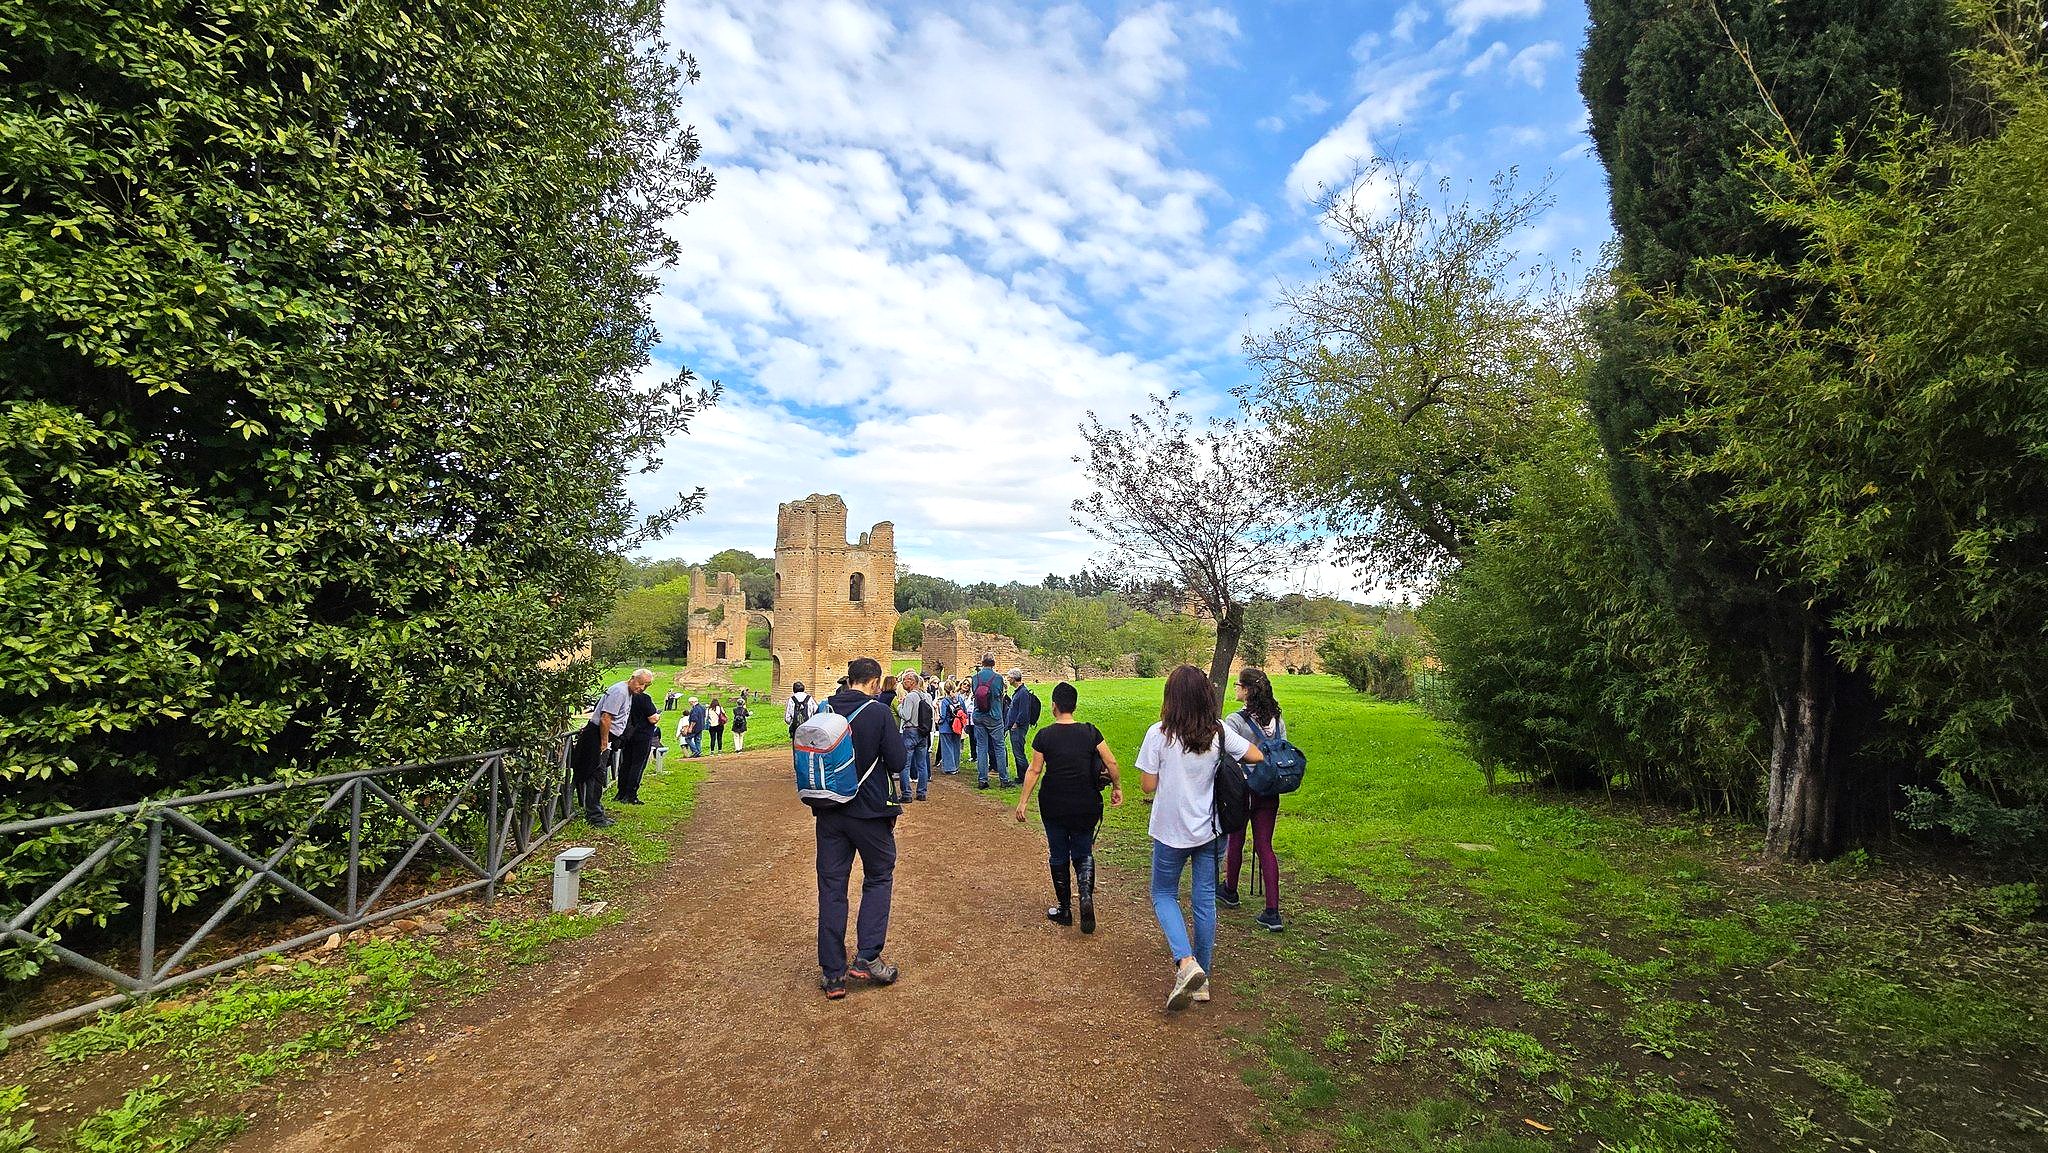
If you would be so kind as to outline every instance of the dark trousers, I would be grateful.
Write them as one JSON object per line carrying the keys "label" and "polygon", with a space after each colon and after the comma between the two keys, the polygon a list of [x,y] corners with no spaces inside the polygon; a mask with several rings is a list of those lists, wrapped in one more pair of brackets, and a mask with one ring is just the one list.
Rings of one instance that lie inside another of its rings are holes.
{"label": "dark trousers", "polygon": [[599,751],[601,736],[598,724],[591,722],[580,732],[572,749],[572,781],[577,802],[589,819],[596,819],[605,815],[602,803],[602,797],[606,782],[610,750]]}
{"label": "dark trousers", "polygon": [[722,751],[723,745],[724,726],[711,726],[708,730],[710,741],[710,747],[713,752]]}
{"label": "dark trousers", "polygon": [[1012,761],[1018,780],[1022,780],[1029,762],[1027,750],[1028,731],[1022,727],[1009,729],[1009,739],[1013,754]]}
{"label": "dark trousers", "polygon": [[621,746],[616,795],[622,800],[638,800],[638,791],[644,775],[644,771],[652,751],[651,742],[629,744]]}
{"label": "dark trousers", "polygon": [[[1265,909],[1278,911],[1280,885],[1279,866],[1272,842],[1280,804],[1279,798],[1250,794],[1249,828],[1263,883]],[[1228,835],[1227,860],[1227,887],[1234,892],[1239,883],[1246,832],[1242,830]]]}
{"label": "dark trousers", "polygon": [[857,957],[868,961],[879,957],[884,948],[893,888],[893,870],[896,859],[893,817],[853,818],[831,810],[816,813],[816,863],[819,891],[818,959],[825,979],[843,979],[849,966],[844,943],[849,906],[848,886],[854,855],[859,854],[863,872],[862,894],[857,927]]}
{"label": "dark trousers", "polygon": [[1058,821],[1046,817],[1044,823],[1049,849],[1049,863],[1056,871],[1069,862],[1077,866],[1091,856],[1098,823],[1092,821],[1084,825]]}

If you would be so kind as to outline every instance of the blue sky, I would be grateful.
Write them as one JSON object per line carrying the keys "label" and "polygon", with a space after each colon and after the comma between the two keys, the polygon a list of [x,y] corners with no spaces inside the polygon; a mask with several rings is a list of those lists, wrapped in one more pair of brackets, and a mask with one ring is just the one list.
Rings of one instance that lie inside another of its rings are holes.
{"label": "blue sky", "polygon": [[[1399,154],[1436,176],[1482,183],[1501,167],[1554,176],[1558,204],[1520,245],[1562,263],[1595,253],[1608,232],[1603,176],[1588,149],[1575,78],[1586,13],[1578,0],[1419,0],[1404,4],[1290,2],[1027,5],[736,0],[670,4],[669,38],[697,57],[703,76],[686,107],[720,183],[714,199],[671,223],[684,251],[653,307],[663,339],[653,371],[682,363],[725,386],[724,400],[669,446],[662,469],[631,478],[635,497],[650,504],[701,484],[708,507],[645,555],[698,557],[726,547],[771,550],[776,503],[822,491],[845,495],[856,527],[892,519],[904,563],[952,579],[1031,580],[1080,568],[1094,550],[1067,512],[1086,484],[1073,460],[1084,411],[1114,418],[1142,407],[1146,393],[1180,389],[1196,407],[1227,411],[1230,389],[1246,380],[1242,336],[1272,327],[1274,286],[1308,277],[1324,242],[1311,203],[1320,185],[1345,185],[1358,159]],[[1350,593],[1349,577],[1323,567],[1282,577],[1277,586]]]}

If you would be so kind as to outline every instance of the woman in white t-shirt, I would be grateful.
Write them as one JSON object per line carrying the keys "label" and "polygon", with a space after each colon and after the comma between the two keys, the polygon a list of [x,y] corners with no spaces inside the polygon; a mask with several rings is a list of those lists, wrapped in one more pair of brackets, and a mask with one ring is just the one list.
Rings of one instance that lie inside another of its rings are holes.
{"label": "woman in white t-shirt", "polygon": [[[1209,999],[1208,972],[1211,967],[1216,919],[1216,889],[1219,849],[1224,840],[1214,810],[1215,775],[1220,763],[1237,773],[1239,763],[1256,763],[1264,758],[1257,746],[1220,724],[1218,694],[1202,670],[1182,664],[1167,679],[1160,721],[1148,730],[1136,760],[1145,793],[1155,796],[1149,827],[1152,842],[1151,894],[1157,919],[1176,963],[1175,980],[1167,1002],[1169,1010]],[[1180,876],[1191,863],[1192,943],[1179,901]]]}

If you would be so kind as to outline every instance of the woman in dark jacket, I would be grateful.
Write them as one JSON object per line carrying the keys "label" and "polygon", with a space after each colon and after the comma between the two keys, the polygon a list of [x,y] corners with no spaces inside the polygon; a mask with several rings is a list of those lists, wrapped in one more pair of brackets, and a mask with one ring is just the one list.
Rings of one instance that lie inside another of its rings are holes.
{"label": "woman in dark jacket", "polygon": [[[1111,804],[1120,806],[1123,800],[1117,761],[1097,727],[1075,721],[1078,693],[1073,685],[1061,681],[1051,692],[1054,722],[1043,727],[1033,736],[1031,761],[1025,775],[1015,813],[1018,822],[1025,822],[1029,798],[1042,780],[1038,806],[1048,839],[1050,872],[1057,903],[1045,915],[1057,925],[1073,924],[1072,885],[1078,881],[1081,932],[1095,931],[1093,840],[1104,810],[1101,789],[1105,783],[1111,787]],[[1097,777],[1098,758],[1108,779]]]}
{"label": "woman in dark jacket", "polygon": [[625,804],[641,804],[638,792],[654,743],[658,739],[660,715],[650,694],[641,690],[631,695],[626,728],[621,738],[616,800]]}

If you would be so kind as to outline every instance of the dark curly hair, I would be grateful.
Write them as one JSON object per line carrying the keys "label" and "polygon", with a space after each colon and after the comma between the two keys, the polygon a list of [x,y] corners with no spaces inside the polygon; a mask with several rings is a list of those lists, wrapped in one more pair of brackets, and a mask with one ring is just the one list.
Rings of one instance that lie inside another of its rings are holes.
{"label": "dark curly hair", "polygon": [[1237,682],[1246,689],[1246,709],[1257,723],[1262,726],[1272,725],[1281,714],[1269,676],[1262,670],[1255,668],[1245,668],[1239,674]]}

